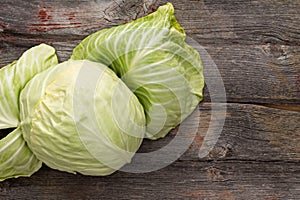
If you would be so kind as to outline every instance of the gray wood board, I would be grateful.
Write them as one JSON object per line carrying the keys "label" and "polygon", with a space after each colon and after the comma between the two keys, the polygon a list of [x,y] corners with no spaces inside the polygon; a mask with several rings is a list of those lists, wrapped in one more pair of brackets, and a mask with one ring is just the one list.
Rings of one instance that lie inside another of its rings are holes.
{"label": "gray wood board", "polygon": [[[176,161],[168,167],[154,172],[138,174],[119,172],[107,177],[92,177],[59,172],[45,167],[29,178],[10,179],[0,184],[0,198],[7,199],[36,197],[40,199],[70,198],[77,199],[89,198],[93,199],[102,198],[176,198],[201,198],[218,199],[225,195],[227,199],[236,199],[253,198],[258,199],[271,197],[275,199],[297,198],[300,194],[300,152],[299,145],[300,139],[299,112],[270,108],[262,106],[237,104],[227,104],[226,122],[216,145],[207,156],[202,158],[198,157],[199,150],[202,145],[210,123],[218,122],[220,115],[211,122],[211,106],[217,107],[216,112],[223,113],[223,104],[212,105],[211,103],[203,103],[200,107],[200,114],[188,119],[186,123],[193,125],[183,132],[189,137],[189,130],[197,130],[197,134],[185,153]],[[164,139],[157,141],[144,141],[139,153],[152,152],[165,146],[173,139],[179,129],[175,129]],[[144,165],[151,165],[153,161],[149,160]],[[164,160],[157,160],[163,163]],[[172,147],[175,152],[176,147]]]}
{"label": "gray wood board", "polygon": [[[221,74],[226,90],[228,102],[234,102],[295,105],[300,105],[300,62],[299,29],[300,25],[299,14],[300,6],[299,1],[293,1],[286,3],[275,1],[264,1],[260,3],[249,1],[221,1],[217,3],[213,1],[192,1],[188,3],[179,0],[173,2],[178,20],[186,30],[187,36],[192,38],[206,49],[217,66]],[[0,33],[0,39],[2,43],[0,63],[3,66],[18,58],[27,48],[43,42],[47,43],[56,47],[61,61],[68,59],[74,47],[87,35],[103,28],[121,24],[132,20],[141,15],[152,12],[162,2],[146,1],[145,6],[139,1],[105,1],[98,3],[87,1],[79,1],[72,6],[65,2],[51,1],[40,3],[34,1],[29,4],[18,1],[13,4],[9,1],[4,1],[0,13],[0,22],[2,27]],[[204,96],[209,100],[209,91],[205,90]],[[205,78],[213,79],[212,75]],[[91,7],[88,13],[84,11]]]}
{"label": "gray wood board", "polygon": [[21,199],[184,199],[223,199],[227,200],[236,199],[299,199],[300,191],[299,173],[300,167],[299,163],[279,162],[242,162],[238,161],[206,162],[176,162],[165,168],[155,172],[140,174],[132,174],[121,172],[105,177],[93,177],[69,174],[55,171],[45,167],[30,178],[21,178],[11,180],[1,183],[0,192],[0,198],[8,200]]}

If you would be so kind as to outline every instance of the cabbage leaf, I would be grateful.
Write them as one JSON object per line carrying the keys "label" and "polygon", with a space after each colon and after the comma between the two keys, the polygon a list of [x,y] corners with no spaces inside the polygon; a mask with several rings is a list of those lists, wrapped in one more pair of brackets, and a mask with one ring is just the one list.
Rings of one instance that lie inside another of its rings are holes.
{"label": "cabbage leaf", "polygon": [[32,78],[37,74],[54,65],[58,63],[54,48],[50,46],[45,44],[41,44],[30,49],[23,53],[20,59],[0,69],[0,129],[10,128],[17,127],[19,120],[19,95],[21,91],[27,83]]}

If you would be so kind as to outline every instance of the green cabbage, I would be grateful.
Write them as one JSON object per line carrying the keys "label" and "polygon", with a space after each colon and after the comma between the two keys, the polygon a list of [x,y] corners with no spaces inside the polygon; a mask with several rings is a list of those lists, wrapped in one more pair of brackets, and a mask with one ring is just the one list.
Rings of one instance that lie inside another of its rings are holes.
{"label": "green cabbage", "polygon": [[127,24],[107,29],[101,30],[89,36],[80,43],[74,50],[71,59],[86,59],[104,64],[112,69],[136,95],[142,104],[145,110],[147,122],[147,137],[151,139],[157,139],[163,137],[172,129],[185,119],[195,108],[202,99],[202,91],[204,84],[201,59],[197,51],[192,48],[184,42],[186,36],[183,30],[175,19],[173,5],[169,3],[167,5],[159,7],[157,11],[149,15]]}
{"label": "green cabbage", "polygon": [[187,117],[195,108],[202,98],[202,91],[204,83],[202,71],[202,64],[198,52],[185,43],[186,34],[175,19],[173,6],[169,3],[160,7],[156,12],[127,24],[99,31],[86,38],[75,48],[69,61],[58,64],[54,48],[44,44],[31,48],[22,55],[19,60],[0,69],[0,129],[13,128],[16,129],[0,141],[0,181],[14,177],[29,176],[39,169],[43,163],[52,168],[72,173],[78,172],[87,175],[108,175],[130,162],[135,153],[141,145],[143,138],[157,139],[163,137]]}
{"label": "green cabbage", "polygon": [[[87,61],[74,61],[70,60],[49,69],[39,74],[33,78],[21,93],[22,126],[23,132],[25,138],[37,158],[50,167],[56,169],[69,172],[79,172],[86,175],[106,175],[110,174],[124,165],[129,162],[134,154],[138,149],[144,136],[145,117],[143,108],[137,99],[122,81],[108,68],[104,65]],[[95,80],[95,85],[91,84],[91,78],[96,75]],[[122,118],[115,116],[122,114]],[[123,126],[126,120],[126,127]],[[82,78],[79,77],[82,72]],[[117,99],[119,103],[115,102]]]}

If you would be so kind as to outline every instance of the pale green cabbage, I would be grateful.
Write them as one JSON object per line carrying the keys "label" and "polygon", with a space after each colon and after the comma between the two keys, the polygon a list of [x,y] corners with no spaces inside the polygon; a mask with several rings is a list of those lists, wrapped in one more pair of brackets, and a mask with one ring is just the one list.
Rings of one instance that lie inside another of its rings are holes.
{"label": "pale green cabbage", "polygon": [[43,163],[52,168],[73,173],[78,172],[87,175],[108,175],[119,169],[130,161],[140,146],[144,137],[155,139],[163,137],[187,117],[195,108],[202,98],[202,91],[204,83],[200,56],[195,50],[185,43],[185,34],[183,30],[175,19],[173,6],[169,3],[160,7],[156,12],[127,24],[99,31],[84,39],[74,50],[70,60],[59,64],[53,48],[44,44],[31,48],[22,55],[19,60],[0,69],[0,129],[13,128],[16,129],[0,141],[0,181],[14,177],[29,176],[39,169]]}
{"label": "pale green cabbage", "polygon": [[[145,128],[145,118],[143,108],[137,99],[121,80],[108,68],[104,65],[88,61],[74,61],[70,60],[51,68],[46,71],[35,76],[21,93],[20,102],[22,113],[21,115],[23,132],[25,138],[35,155],[42,161],[50,167],[56,169],[69,172],[79,172],[86,175],[106,175],[110,174],[129,162],[134,154],[138,149],[144,136]],[[99,76],[95,86],[89,84],[91,76],[98,73]],[[79,73],[83,73],[85,79],[79,80]],[[119,104],[113,101],[119,100]],[[116,117],[121,114],[123,117]],[[123,126],[126,120],[126,127]]]}
{"label": "pale green cabbage", "polygon": [[149,15],[127,24],[107,29],[101,30],[89,36],[80,43],[73,51],[72,59],[86,59],[104,64],[112,69],[136,95],[144,107],[147,121],[147,137],[151,139],[157,139],[163,137],[172,129],[185,119],[195,109],[202,97],[202,91],[204,84],[201,59],[198,52],[185,43],[185,33],[176,20],[174,14],[174,10],[172,4],[168,3],[167,5],[159,7],[157,11]]}

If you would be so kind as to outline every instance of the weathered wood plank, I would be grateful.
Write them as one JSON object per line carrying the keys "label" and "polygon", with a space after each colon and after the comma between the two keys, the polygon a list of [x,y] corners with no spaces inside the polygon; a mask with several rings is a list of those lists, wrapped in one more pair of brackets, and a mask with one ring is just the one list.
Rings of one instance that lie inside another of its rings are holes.
{"label": "weathered wood plank", "polygon": [[8,200],[23,199],[180,199],[226,199],[230,200],[235,199],[300,199],[300,175],[299,173],[300,167],[299,163],[274,162],[241,162],[237,161],[219,162],[180,162],[178,161],[163,169],[155,172],[140,174],[134,174],[119,172],[107,177],[90,177],[86,176],[69,174],[52,170],[45,167],[30,178],[24,178],[14,179],[0,183],[0,198]]}
{"label": "weathered wood plank", "polygon": [[[199,108],[199,115],[195,115],[187,120],[188,126],[183,125],[185,137],[193,137],[191,131],[198,130],[193,142],[184,155],[179,160],[193,161],[228,160],[237,160],[276,161],[284,161],[289,162],[296,161],[300,161],[300,112],[283,110],[248,104],[227,104],[226,119],[224,127],[218,124],[218,121],[224,117],[224,105],[220,104],[202,103]],[[210,124],[214,127],[223,130],[215,147],[208,156],[201,158],[198,157],[199,150],[207,133]],[[166,138],[156,141],[145,140],[139,152],[151,152],[163,147],[173,140],[178,131],[178,128],[172,131]],[[217,110],[212,121],[211,105]],[[0,130],[0,135],[5,136],[11,128],[7,130]],[[175,146],[172,150],[176,150]]]}
{"label": "weathered wood plank", "polygon": [[[265,44],[269,43],[295,45],[299,46],[300,34],[300,2],[295,0],[283,1],[272,0],[262,1],[239,0],[221,1],[215,1],[211,0],[201,1],[192,0],[187,2],[180,0],[171,0],[175,7],[177,18],[184,27],[189,35],[196,39],[201,45],[210,44],[217,45],[226,43],[229,44]],[[47,35],[52,34],[73,37],[80,35],[86,35],[105,27],[122,24],[144,15],[155,10],[158,4],[163,4],[168,1],[162,0],[158,1],[152,0],[111,1],[107,0],[97,1],[72,1],[72,5],[67,1],[44,1],[42,2],[35,0],[29,3],[19,0],[10,1],[6,0],[1,2],[0,19],[2,30],[9,33],[14,32],[26,34],[43,35]]]}
{"label": "weathered wood plank", "polygon": [[[197,135],[186,153],[176,162],[165,168],[151,173],[135,174],[119,172],[107,177],[91,177],[64,173],[52,170],[45,167],[30,178],[13,179],[0,183],[0,198],[6,199],[35,197],[39,198],[62,199],[76,199],[119,198],[123,199],[140,198],[148,198],[152,199],[163,198],[203,198],[218,199],[223,197],[229,199],[266,199],[270,198],[279,199],[300,199],[300,150],[299,146],[300,140],[300,112],[281,110],[261,106],[237,104],[227,104],[226,122],[221,135],[215,147],[206,158],[198,158],[199,147],[203,144],[203,139],[208,129],[211,116],[211,103],[203,103],[200,107],[200,115],[190,119],[190,124],[199,125],[193,123],[196,117],[200,117],[200,122]],[[175,137],[176,129],[165,139],[157,141],[145,141],[139,152],[148,152],[156,150],[170,142]],[[217,122],[221,117],[218,112],[222,113],[223,104],[218,104],[217,116],[213,121]],[[186,129],[184,134],[189,133],[189,129],[195,129],[191,127]],[[215,128],[222,128],[215,124]]]}
{"label": "weathered wood plank", "polygon": [[[218,160],[246,160],[261,161],[265,162],[270,161],[300,161],[300,112],[283,110],[248,104],[227,104],[226,119],[224,127],[220,126],[218,122],[224,115],[224,108],[219,104],[202,103],[200,107],[200,119],[193,118],[189,119],[189,128],[184,131],[188,133],[191,130],[199,129],[193,143],[188,150],[179,160],[195,161],[199,160],[203,161]],[[198,158],[199,149],[203,144],[203,140],[206,135],[210,125],[223,130],[216,145],[209,155],[203,158]],[[177,132],[176,129],[164,139],[157,141],[144,141],[143,145],[139,152],[148,152],[156,150],[168,144],[173,139]],[[211,121],[211,105],[217,108],[216,114]]]}
{"label": "weathered wood plank", "polygon": [[[281,42],[268,42],[265,36],[276,30],[282,34],[282,41],[289,40],[288,35],[294,34],[297,40],[300,35],[300,31],[293,27],[295,23],[300,23],[298,9],[299,5],[298,1],[291,1],[289,5],[276,1],[258,3],[251,1],[242,2],[235,0],[230,3],[223,1],[216,3],[209,1],[191,1],[191,3],[184,3],[178,1],[173,1],[176,11],[176,16],[186,30],[188,35],[197,41],[206,48],[219,68],[225,85],[228,101],[233,102],[300,105],[300,47],[296,43],[288,42],[281,46]],[[1,52],[0,63],[3,66],[18,58],[23,51],[32,46],[43,42],[54,45],[57,49],[62,62],[70,56],[72,50],[80,40],[90,33],[102,28],[124,23],[132,20],[136,17],[150,12],[159,4],[155,1],[125,1],[102,1],[97,3],[88,1],[73,2],[71,7],[67,2],[47,1],[43,3],[33,2],[27,6],[25,15],[22,3],[11,3],[11,1],[3,1],[3,8],[0,12],[0,22],[7,25],[2,25],[2,32],[0,29],[0,54]],[[39,31],[32,30],[28,23],[39,23],[45,24],[59,24],[60,28],[52,30],[48,29]],[[244,32],[239,37],[227,38],[226,27],[232,27]],[[71,24],[67,25],[62,24],[77,19],[84,25],[80,27],[75,27]],[[264,23],[269,23],[274,29],[265,28]],[[235,23],[229,26],[230,21],[228,17],[235,19]],[[209,100],[209,94],[206,89],[205,97]],[[66,13],[74,13],[73,17],[67,16]],[[88,14],[81,10],[87,10],[92,9]],[[248,44],[241,39],[249,39]],[[240,42],[228,42],[228,40],[235,40]],[[125,9],[125,13],[116,11]],[[263,41],[254,40],[263,37]],[[249,24],[244,22],[244,20],[250,20]],[[211,34],[205,35],[204,30]],[[160,0],[160,4],[165,3]],[[287,25],[282,27],[282,23]],[[43,15],[39,16],[40,11]],[[249,18],[244,19],[245,15]],[[275,38],[270,36],[271,40]],[[214,16],[214,20],[210,20]]]}
{"label": "weathered wood plank", "polygon": [[[270,45],[221,45],[218,47],[204,46],[216,64],[221,74],[225,87],[228,102],[256,103],[277,104],[284,104],[298,106],[300,105],[300,46]],[[0,46],[0,65],[3,66],[18,58],[26,49],[40,43],[33,41],[34,39],[19,38],[15,44],[7,44]],[[67,60],[70,56],[74,47],[81,41],[72,39],[64,41],[60,41],[63,39],[44,39],[40,42],[45,42],[54,46],[57,50],[58,55],[61,61]],[[212,80],[212,88],[216,78],[214,73],[206,73],[204,78]],[[204,95],[206,101],[210,101],[209,92],[206,87]],[[211,67],[206,65],[204,67],[208,69]],[[217,96],[220,94],[215,94],[211,93],[211,95]]]}
{"label": "weathered wood plank", "polygon": [[214,45],[225,44],[272,44],[293,45],[300,46],[300,1],[288,0],[284,1],[270,0],[259,1],[245,0],[222,0],[218,1],[210,0],[201,1],[193,0],[188,2],[180,0],[173,0],[172,2],[176,10],[176,14],[179,21],[184,25],[185,29],[190,36],[194,38],[200,43],[204,45],[207,44]]}
{"label": "weathered wood plank", "polygon": [[0,32],[8,35],[12,33],[36,35],[58,35],[71,37],[75,37],[79,35],[86,35],[105,27],[122,24],[142,16],[152,11],[157,8],[156,1],[154,0],[132,0],[128,1],[118,0],[113,1],[107,0],[87,1],[89,0],[61,1],[53,0],[41,1],[35,0],[28,2],[17,0],[12,1],[8,0],[1,0],[0,21]]}
{"label": "weathered wood plank", "polygon": [[[216,64],[221,74],[225,87],[228,102],[261,103],[300,105],[300,46],[271,45],[267,45],[220,45],[217,47],[207,46],[206,48],[209,53]],[[214,80],[215,74],[207,74],[205,78]],[[207,92],[205,95],[208,96]]]}

